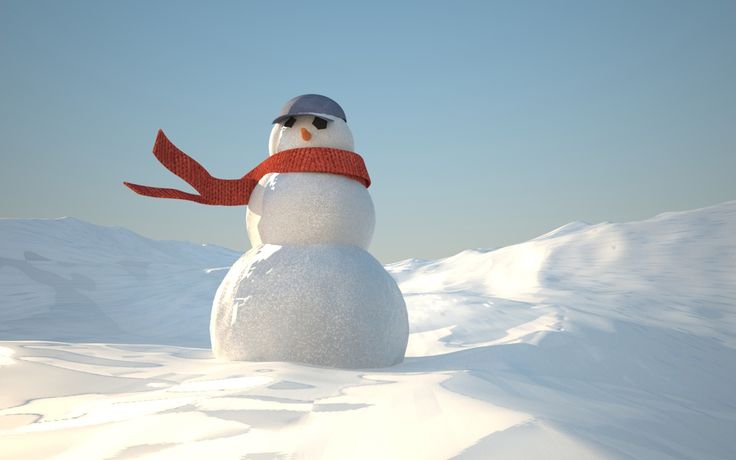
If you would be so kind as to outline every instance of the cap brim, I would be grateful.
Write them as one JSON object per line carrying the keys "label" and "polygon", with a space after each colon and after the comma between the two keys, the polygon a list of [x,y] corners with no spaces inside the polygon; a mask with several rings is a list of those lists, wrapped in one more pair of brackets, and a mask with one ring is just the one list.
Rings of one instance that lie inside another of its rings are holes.
{"label": "cap brim", "polygon": [[273,120],[272,124],[280,123],[293,116],[301,116],[305,115],[318,116],[324,118],[329,122],[333,121],[336,119],[342,119],[331,115],[322,113],[310,112],[297,112],[293,113],[289,113],[278,117]]}

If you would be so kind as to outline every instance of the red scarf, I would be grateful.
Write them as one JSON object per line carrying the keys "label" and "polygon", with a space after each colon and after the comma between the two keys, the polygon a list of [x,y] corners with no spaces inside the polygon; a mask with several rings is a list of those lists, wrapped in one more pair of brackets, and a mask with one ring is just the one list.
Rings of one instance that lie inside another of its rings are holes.
{"label": "red scarf", "polygon": [[221,179],[213,177],[200,164],[180,150],[159,130],[153,150],[154,155],[165,167],[191,185],[200,195],[193,194],[174,189],[151,187],[124,182],[130,189],[141,195],[160,198],[182,199],[210,205],[223,205],[228,206],[247,205],[250,195],[260,179],[268,173],[311,172],[329,173],[342,175],[358,181],[368,188],[371,182],[362,157],[358,154],[350,151],[321,147],[299,148],[282,151],[270,156],[240,179]]}

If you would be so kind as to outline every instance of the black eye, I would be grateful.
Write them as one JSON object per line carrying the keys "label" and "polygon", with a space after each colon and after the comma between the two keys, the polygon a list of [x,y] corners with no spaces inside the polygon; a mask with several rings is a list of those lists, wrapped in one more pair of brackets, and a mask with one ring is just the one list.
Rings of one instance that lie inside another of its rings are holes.
{"label": "black eye", "polygon": [[317,129],[322,130],[320,129],[325,129],[327,126],[328,121],[322,118],[318,117],[314,117],[313,123],[312,123]]}
{"label": "black eye", "polygon": [[284,120],[283,126],[288,127],[292,127],[296,121],[296,118],[294,117],[289,117],[285,122]]}

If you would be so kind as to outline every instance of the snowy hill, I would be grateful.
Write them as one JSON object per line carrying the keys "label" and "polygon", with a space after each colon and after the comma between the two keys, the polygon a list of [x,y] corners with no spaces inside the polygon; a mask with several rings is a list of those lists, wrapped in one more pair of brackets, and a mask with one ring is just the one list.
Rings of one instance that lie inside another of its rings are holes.
{"label": "snowy hill", "polygon": [[99,341],[122,343],[151,343],[209,347],[209,314],[213,294],[227,269],[240,254],[223,248],[175,241],[154,241],[124,229],[93,225],[73,218],[55,219],[0,219],[0,340],[17,339],[31,339],[79,342]]}
{"label": "snowy hill", "polygon": [[[562,328],[568,316],[575,324],[600,325],[602,320],[624,324],[629,321],[640,326],[663,327],[694,335],[711,337],[736,348],[736,200],[721,205],[687,212],[663,214],[647,221],[590,225],[579,222],[566,225],[530,241],[494,251],[468,251],[437,261],[399,263],[389,267],[400,282],[401,290],[407,298],[450,295],[456,300],[459,293],[467,297],[461,304],[477,317],[457,318],[458,324],[474,324],[487,320],[495,323],[498,319],[471,306],[495,297],[553,307]],[[441,325],[433,321],[431,327]]]}
{"label": "snowy hill", "polygon": [[74,220],[0,220],[0,341],[0,458],[198,458],[215,455],[219,458],[568,458],[736,459],[736,271],[736,201],[688,212],[668,213],[641,222],[596,224],[574,222],[530,241],[493,251],[471,250],[437,261],[408,260],[387,266],[406,296],[412,333],[406,362],[393,368],[365,371],[344,371],[281,363],[215,362],[206,348],[210,301],[226,267],[239,255],[221,248],[149,240],[122,229],[100,227]]}

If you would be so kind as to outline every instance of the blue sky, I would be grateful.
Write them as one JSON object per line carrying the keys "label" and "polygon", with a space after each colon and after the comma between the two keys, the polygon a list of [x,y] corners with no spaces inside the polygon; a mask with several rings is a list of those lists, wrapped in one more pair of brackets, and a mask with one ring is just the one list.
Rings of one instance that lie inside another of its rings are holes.
{"label": "blue sky", "polygon": [[316,92],[332,97],[345,109],[356,140],[356,150],[364,156],[372,177],[377,224],[371,252],[385,263],[409,257],[436,258],[474,247],[499,247],[528,239],[571,221],[624,221],[736,199],[736,2],[623,1],[393,2],[333,2],[13,1],[0,1],[0,217],[47,217],[72,216],[100,224],[122,226],[154,238],[210,242],[238,249],[248,248],[243,207],[217,207],[139,197],[120,185],[122,181],[187,188],[153,159],[150,152],[157,129],[163,128],[174,142],[219,177],[238,178],[266,157],[270,123],[284,102],[295,95]]}

